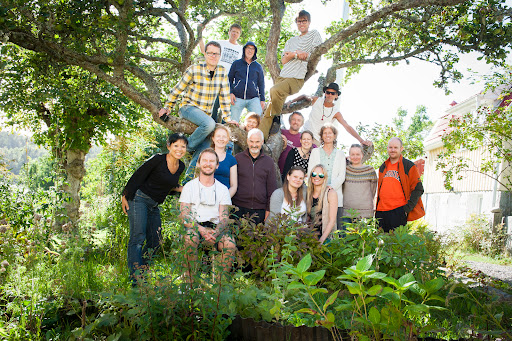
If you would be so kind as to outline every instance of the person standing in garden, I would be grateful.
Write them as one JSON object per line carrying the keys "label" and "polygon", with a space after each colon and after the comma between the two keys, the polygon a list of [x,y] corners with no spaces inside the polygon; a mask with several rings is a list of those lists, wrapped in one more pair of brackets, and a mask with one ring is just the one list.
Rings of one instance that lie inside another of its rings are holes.
{"label": "person standing in garden", "polygon": [[128,245],[128,266],[134,285],[136,282],[135,273],[137,269],[145,270],[151,257],[157,250],[161,241],[161,222],[159,204],[163,203],[167,195],[173,190],[181,192],[182,188],[179,184],[179,179],[185,167],[184,163],[180,159],[186,154],[187,138],[182,134],[171,134],[168,139],[167,146],[169,153],[165,154],[156,154],[150,158],[134,172],[123,190],[121,200],[123,212],[128,215],[130,227],[130,233]]}
{"label": "person standing in garden", "polygon": [[394,229],[400,226],[406,225],[407,221],[411,221],[416,220],[424,216],[425,212],[421,197],[424,191],[418,170],[415,164],[411,161],[404,158],[401,154],[404,149],[402,141],[398,137],[394,137],[389,140],[387,150],[389,158],[379,167],[377,201],[375,217],[378,219],[379,225],[385,232],[389,232]]}
{"label": "person standing in garden", "polygon": [[278,164],[281,174],[285,175],[284,167],[287,157],[292,148],[297,148],[301,147],[301,137],[300,130],[304,123],[304,117],[300,112],[296,111],[290,115],[289,120],[290,127],[289,130],[282,129],[281,132],[283,138],[284,144],[284,148],[282,152],[278,161]]}
{"label": "person standing in garden", "polygon": [[257,48],[255,44],[249,41],[244,45],[243,50],[242,58],[235,61],[232,65],[228,74],[231,96],[231,118],[239,123],[243,109],[246,108],[250,112],[254,112],[261,115],[263,109],[265,104],[265,85],[263,67],[256,61],[257,57]]}
{"label": "person standing in garden", "polygon": [[270,201],[270,213],[268,217],[267,222],[277,215],[280,214],[285,214],[295,222],[306,223],[306,191],[304,183],[306,172],[304,168],[298,166],[294,166],[287,171],[284,178],[283,187],[275,190],[272,195]]}
{"label": "person standing in garden", "polygon": [[272,158],[263,154],[262,150],[263,142],[263,134],[260,130],[255,128],[248,132],[247,139],[248,149],[240,153],[235,156],[238,164],[238,188],[236,193],[233,198],[233,203],[239,210],[234,214],[239,218],[249,215],[252,216],[255,224],[262,223],[268,216],[269,212],[270,198],[272,194],[277,187],[276,174]]}
{"label": "person standing in garden", "polygon": [[308,222],[317,234],[321,245],[332,237],[332,232],[336,230],[337,220],[338,200],[336,191],[327,185],[329,176],[324,166],[319,164],[312,167],[308,177],[307,196],[306,202],[308,218]]}
{"label": "person standing in garden", "polygon": [[337,220],[337,224],[338,229],[342,227],[343,207],[343,199],[342,186],[345,180],[346,168],[346,160],[344,152],[336,147],[338,132],[336,128],[331,123],[327,123],[321,128],[320,133],[321,147],[313,149],[308,164],[308,174],[312,173],[314,167],[319,164],[323,165],[323,168],[327,174],[327,184],[336,191],[338,203]]}
{"label": "person standing in garden", "polygon": [[[207,148],[200,153],[198,160],[199,176],[184,185],[180,198],[180,215],[186,230],[185,237],[185,243],[188,263],[193,265],[197,259],[197,249],[200,242],[214,246],[221,254],[220,261],[225,273],[231,268],[236,247],[234,240],[229,234],[227,228],[229,214],[228,207],[231,203],[231,198],[227,187],[214,178],[214,174],[219,165],[219,157],[212,148]],[[186,272],[186,279],[191,283],[192,275],[189,268]]]}
{"label": "person standing in garden", "polygon": [[[344,215],[343,222],[352,222],[354,218],[372,218],[374,215],[374,200],[377,187],[377,175],[375,170],[372,166],[362,164],[364,154],[363,147],[358,144],[352,144],[349,150],[349,163],[347,164],[345,181],[343,185]],[[348,210],[353,210],[353,215],[349,213]]]}
{"label": "person standing in garden", "polygon": [[260,127],[263,132],[267,140],[274,118],[278,119],[281,114],[285,100],[289,96],[298,92],[304,84],[304,79],[306,75],[309,58],[314,49],[323,42],[318,30],[308,30],[311,22],[311,16],[309,12],[301,10],[296,18],[296,22],[300,35],[293,37],[286,42],[283,56],[281,60],[283,67],[279,75],[275,80],[274,85],[270,90],[270,103],[264,113]]}

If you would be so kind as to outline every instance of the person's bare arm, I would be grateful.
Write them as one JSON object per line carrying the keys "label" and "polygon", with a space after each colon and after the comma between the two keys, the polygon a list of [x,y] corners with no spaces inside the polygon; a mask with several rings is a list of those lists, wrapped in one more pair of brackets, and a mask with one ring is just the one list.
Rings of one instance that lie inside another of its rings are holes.
{"label": "person's bare arm", "polygon": [[[186,228],[194,228],[193,218],[191,216],[192,204],[188,203],[183,203],[183,201],[180,205],[180,218]],[[205,227],[201,225],[197,224],[197,230],[206,241],[211,242],[215,242],[214,230]]]}
{"label": "person's bare arm", "polygon": [[296,53],[295,51],[291,52],[292,51],[288,52],[284,52],[284,54],[281,60],[281,62],[283,65],[296,58]]}
{"label": "person's bare arm", "polygon": [[365,140],[360,136],[354,128],[347,123],[343,117],[340,112],[337,112],[333,118],[337,119],[340,124],[344,127],[346,131],[359,141],[361,144],[366,145],[370,145],[374,144],[371,141]]}
{"label": "person's bare arm", "polygon": [[127,215],[127,211],[129,210],[129,205],[127,200],[125,196],[123,195],[121,199],[123,212]]}
{"label": "person's bare arm", "polygon": [[236,194],[238,185],[237,165],[233,165],[230,169],[230,186],[229,191],[231,199],[235,194]]}
{"label": "person's bare arm", "polygon": [[336,219],[338,207],[338,199],[336,191],[332,190],[329,190],[328,195],[328,206],[329,212],[328,219],[328,223],[326,227],[322,232],[322,235],[319,241],[322,245],[323,244],[333,229],[336,222]]}

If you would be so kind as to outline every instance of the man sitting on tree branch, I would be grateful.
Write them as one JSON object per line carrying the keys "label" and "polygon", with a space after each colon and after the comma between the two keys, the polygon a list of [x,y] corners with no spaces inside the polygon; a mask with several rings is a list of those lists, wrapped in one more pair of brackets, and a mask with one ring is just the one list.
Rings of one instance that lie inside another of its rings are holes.
{"label": "man sitting on tree branch", "polygon": [[309,31],[311,16],[307,11],[301,10],[297,16],[296,21],[300,35],[292,38],[286,42],[282,59],[283,67],[279,76],[275,80],[274,85],[270,90],[270,103],[267,107],[261,121],[260,128],[263,132],[265,136],[265,140],[268,138],[274,117],[279,117],[283,108],[284,103],[287,97],[298,92],[302,88],[307,71],[308,61],[311,54],[315,48],[322,43],[322,38],[317,30]]}
{"label": "man sitting on tree branch", "polygon": [[211,117],[212,111],[216,97],[219,96],[220,102],[220,108],[225,122],[239,125],[236,121],[231,121],[230,114],[230,100],[229,85],[226,68],[218,64],[221,52],[221,47],[219,43],[212,41],[206,44],[205,49],[205,62],[190,66],[185,72],[181,80],[172,90],[164,107],[159,112],[160,119],[164,121],[168,120],[167,116],[176,103],[179,96],[183,94],[183,97],[179,111],[181,117],[199,126],[190,136],[188,140],[187,150],[195,152],[187,173],[195,167],[195,162],[200,152],[209,147],[210,141],[206,138],[215,128],[216,121]]}

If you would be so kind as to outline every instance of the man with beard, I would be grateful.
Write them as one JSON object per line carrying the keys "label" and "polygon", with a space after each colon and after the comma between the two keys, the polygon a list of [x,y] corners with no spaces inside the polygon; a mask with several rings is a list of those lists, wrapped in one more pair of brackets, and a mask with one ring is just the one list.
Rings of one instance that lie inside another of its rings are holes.
{"label": "man with beard", "polygon": [[[228,207],[232,203],[228,188],[214,178],[214,173],[219,164],[218,154],[211,148],[207,148],[200,153],[198,160],[199,176],[189,182],[183,187],[180,199],[180,216],[186,229],[185,242],[187,249],[186,257],[190,264],[194,264],[197,259],[197,249],[200,242],[215,246],[221,254],[220,260],[225,272],[230,270],[236,248],[234,240],[227,232],[228,215]],[[187,269],[186,274],[187,281],[191,282],[191,273]]]}
{"label": "man with beard", "polygon": [[281,133],[283,138],[284,144],[284,148],[282,152],[278,161],[278,165],[281,173],[283,173],[285,162],[289,152],[294,148],[301,148],[300,136],[301,138],[300,130],[304,123],[304,117],[300,112],[296,111],[290,115],[289,120],[290,127],[289,130],[281,129]]}
{"label": "man with beard", "polygon": [[[354,128],[347,123],[340,112],[340,106],[337,100],[340,93],[338,83],[331,83],[323,88],[324,97],[318,97],[314,96],[309,99],[312,101],[312,108],[308,119],[304,125],[304,129],[313,132],[314,136],[314,141],[316,145],[320,145],[320,137],[319,133],[322,126],[326,123],[331,123],[336,120],[344,127],[346,131],[358,140],[362,145],[371,145],[372,141],[366,141],[356,132]],[[295,101],[304,98],[304,95],[294,100]]]}
{"label": "man with beard", "polygon": [[239,186],[237,191],[233,198],[233,204],[239,209],[235,214],[240,218],[244,216],[252,216],[253,222],[257,224],[263,223],[270,212],[269,210],[270,198],[272,194],[277,187],[276,174],[272,158],[263,154],[262,149],[264,137],[262,131],[256,128],[249,131],[247,138],[248,149],[240,153],[235,156],[238,166],[238,182]]}
{"label": "man with beard", "polygon": [[377,199],[376,211],[375,216],[384,232],[389,232],[400,226],[406,225],[407,221],[412,221],[423,217],[425,213],[421,198],[424,191],[418,170],[415,164],[410,160],[403,158],[402,151],[404,150],[402,141],[398,137],[394,137],[389,140],[387,150],[389,157],[379,168]]}

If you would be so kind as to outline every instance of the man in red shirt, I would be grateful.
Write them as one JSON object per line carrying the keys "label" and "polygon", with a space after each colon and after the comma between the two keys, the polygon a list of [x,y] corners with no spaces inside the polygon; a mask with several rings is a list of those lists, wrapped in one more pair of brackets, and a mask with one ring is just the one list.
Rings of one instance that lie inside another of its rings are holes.
{"label": "man in red shirt", "polygon": [[389,232],[399,226],[405,225],[408,221],[412,221],[423,217],[425,213],[421,198],[424,191],[417,168],[412,161],[405,159],[401,154],[404,149],[402,142],[399,138],[394,137],[389,140],[387,149],[389,157],[379,168],[379,173],[377,197],[377,204],[375,216],[378,219],[379,225],[385,232]]}
{"label": "man in red shirt", "polygon": [[288,154],[292,149],[294,147],[298,148],[301,147],[300,136],[301,138],[300,129],[304,123],[304,117],[300,112],[296,111],[289,116],[290,129],[286,130],[282,129],[281,132],[284,142],[284,148],[282,152],[278,161],[278,165],[281,173],[283,173],[284,165]]}

